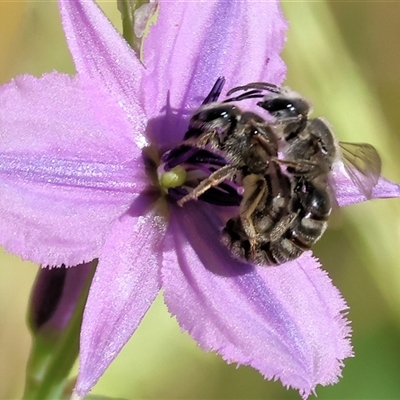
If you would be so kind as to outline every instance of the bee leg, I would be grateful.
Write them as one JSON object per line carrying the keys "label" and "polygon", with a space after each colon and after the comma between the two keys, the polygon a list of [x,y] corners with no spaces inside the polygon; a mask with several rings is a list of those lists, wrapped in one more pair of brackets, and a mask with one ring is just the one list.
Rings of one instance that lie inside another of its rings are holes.
{"label": "bee leg", "polygon": [[188,139],[185,140],[185,144],[187,144],[197,148],[203,148],[207,146],[207,145],[211,145],[213,147],[218,147],[220,144],[219,138],[215,129],[206,133],[202,133],[200,136],[192,137]]}
{"label": "bee leg", "polygon": [[291,213],[287,215],[274,226],[270,234],[269,238],[271,242],[274,242],[280,239],[285,232],[289,229],[295,220],[299,213],[299,211],[295,212],[297,213]]}
{"label": "bee leg", "polygon": [[178,201],[177,204],[181,206],[188,201],[196,199],[202,194],[212,187],[216,186],[226,180],[232,180],[237,172],[237,168],[231,165],[225,165],[212,173],[207,179],[205,179],[188,194]]}
{"label": "bee leg", "polygon": [[[278,147],[278,144],[273,131],[270,127],[271,126],[264,126],[262,129],[265,131],[264,135],[258,134],[256,136],[258,143],[265,152],[271,157],[275,152]],[[260,129],[262,128],[258,127],[256,128]]]}
{"label": "bee leg", "polygon": [[287,167],[289,172],[294,175],[304,176],[309,179],[313,179],[324,173],[329,172],[324,170],[323,164],[305,159],[301,159],[294,161],[287,160],[283,160],[276,158],[271,159],[278,164],[282,165]]}
{"label": "bee leg", "polygon": [[267,186],[264,177],[256,174],[251,174],[246,176],[242,179],[242,183],[244,190],[243,199],[240,205],[240,217],[243,228],[250,242],[250,250],[251,254],[255,254],[257,242],[257,232],[252,217],[257,208],[264,197],[267,189]]}

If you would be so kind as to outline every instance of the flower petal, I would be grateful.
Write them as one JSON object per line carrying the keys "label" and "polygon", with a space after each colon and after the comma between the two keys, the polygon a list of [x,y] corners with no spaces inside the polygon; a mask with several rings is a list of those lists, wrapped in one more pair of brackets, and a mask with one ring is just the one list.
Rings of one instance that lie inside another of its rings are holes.
{"label": "flower petal", "polygon": [[28,76],[20,77],[0,89],[0,186],[1,193],[0,212],[0,242],[7,250],[38,263],[54,265],[76,265],[84,261],[89,261],[98,256],[106,234],[114,220],[126,211],[137,194],[147,186],[147,179],[142,164],[141,151],[135,144],[130,135],[132,127],[119,107],[101,90],[70,76],[53,73],[39,79]]}
{"label": "flower petal", "polygon": [[[360,192],[359,188],[353,183],[341,165],[338,165],[332,172],[335,189],[335,194],[339,205],[342,207],[362,202],[367,200],[364,194]],[[378,182],[374,188],[372,194],[372,199],[387,198],[393,198],[400,197],[400,185],[394,182],[388,180],[382,177],[380,177]]]}
{"label": "flower petal", "polygon": [[[138,106],[138,102],[144,68],[137,58],[135,53],[112,25],[94,1],[70,0],[59,0],[60,11],[68,45],[78,73],[82,80],[89,80],[104,88],[114,99],[115,103],[122,107],[135,126],[145,121],[144,114]],[[142,146],[146,143],[143,130],[134,130],[134,134],[138,143]]]}
{"label": "flower petal", "polygon": [[219,243],[219,221],[198,204],[189,206],[181,210],[174,210],[169,228],[175,237],[167,236],[162,276],[166,302],[170,311],[176,316],[181,327],[185,330],[207,351],[213,350],[222,355],[225,360],[251,366],[259,370],[268,379],[280,379],[284,384],[298,389],[304,398],[314,391],[317,384],[326,385],[338,381],[343,359],[352,355],[349,339],[349,328],[341,313],[347,306],[325,272],[321,270],[318,262],[308,253],[298,260],[276,267],[252,267],[230,257],[229,251]]}
{"label": "flower petal", "polygon": [[[199,106],[219,76],[225,76],[227,80],[227,88],[259,80],[281,83],[284,77],[285,67],[279,55],[284,43],[284,36],[287,25],[282,14],[278,1],[237,1],[215,0],[203,2],[194,2],[166,1],[160,0],[158,8],[158,18],[144,42],[144,60],[146,68],[145,89],[146,113],[150,117],[159,115],[167,105],[177,110],[177,119],[169,126],[164,125],[169,121],[161,121],[158,139],[164,147],[172,147],[183,136],[185,124],[181,117],[190,113]],[[173,119],[169,114],[168,120]]]}
{"label": "flower petal", "polygon": [[79,374],[75,391],[76,397],[82,397],[88,393],[134,332],[159,291],[159,268],[161,264],[159,249],[165,228],[165,222],[156,216],[152,211],[141,217],[125,216],[116,222],[103,250],[90,290],[84,314],[81,333]]}

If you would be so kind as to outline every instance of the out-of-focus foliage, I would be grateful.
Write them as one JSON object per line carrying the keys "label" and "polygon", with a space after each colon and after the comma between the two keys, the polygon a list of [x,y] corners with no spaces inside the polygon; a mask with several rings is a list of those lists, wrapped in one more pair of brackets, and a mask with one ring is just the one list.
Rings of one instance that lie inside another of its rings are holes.
{"label": "out-of-focus foliage", "polygon": [[[400,46],[398,39],[400,32],[400,3],[361,2],[284,2],[283,7],[290,24],[287,47],[283,55],[288,64],[288,85],[313,100],[316,115],[323,115],[332,123],[339,138],[346,141],[371,142],[382,155],[384,176],[400,182],[399,156],[400,146],[400,114],[398,110],[400,91]],[[400,200],[380,200],[350,207],[342,211],[314,250],[349,303],[356,357],[346,361],[342,380],[335,386],[317,389],[318,399],[385,399],[400,398],[399,376],[400,364]],[[181,334],[175,321],[169,317],[160,297],[154,305],[133,338],[93,391],[112,397],[136,399],[186,398],[219,399],[299,399],[298,394],[281,388],[279,383],[265,382],[257,372],[249,368],[227,365],[215,354],[204,354],[186,334]],[[73,71],[61,28],[55,2],[0,2],[0,55],[0,82],[5,82],[20,73],[40,74],[55,69],[67,72]],[[26,304],[37,267],[1,252],[0,283],[0,398],[20,398],[23,390],[25,367],[29,351],[30,340],[25,321]],[[111,19],[121,27],[115,2],[101,2]]]}

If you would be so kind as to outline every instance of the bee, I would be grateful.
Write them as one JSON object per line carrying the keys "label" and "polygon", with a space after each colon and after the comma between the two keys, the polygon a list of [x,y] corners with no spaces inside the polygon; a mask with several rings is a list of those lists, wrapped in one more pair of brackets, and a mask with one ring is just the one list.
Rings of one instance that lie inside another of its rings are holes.
{"label": "bee", "polygon": [[183,145],[195,148],[205,148],[214,153],[220,154],[226,159],[226,165],[218,169],[213,173],[189,194],[180,200],[177,204],[182,205],[187,201],[198,198],[202,193],[226,180],[239,180],[246,175],[262,175],[267,168],[270,159],[278,155],[278,141],[276,136],[263,118],[255,113],[241,110],[235,105],[227,103],[229,100],[222,102],[217,101],[222,90],[225,78],[219,78],[199,109],[194,113],[189,122],[189,128],[184,137]]}
{"label": "bee", "polygon": [[[205,149],[213,153],[219,154],[224,157],[226,164],[216,169],[206,178],[202,180],[193,190],[178,201],[178,205],[183,206],[187,201],[196,199],[219,186],[227,181],[231,181],[241,188],[243,193],[239,206],[238,219],[241,229],[249,244],[251,255],[259,245],[260,240],[257,228],[254,224],[253,214],[261,209],[266,212],[265,203],[275,196],[271,191],[271,187],[265,177],[268,173],[270,161],[278,156],[278,139],[265,119],[255,113],[248,111],[243,111],[228,100],[224,102],[218,101],[224,81],[221,77],[216,83],[202,105],[191,117],[188,130],[184,137],[184,141],[178,149],[184,147],[188,149]],[[277,216],[273,215],[269,225],[272,229]],[[280,208],[284,208],[283,204],[277,207],[276,214],[281,214]],[[279,167],[276,163],[275,168]]]}
{"label": "bee", "polygon": [[[284,239],[284,235],[288,229],[292,226],[297,215],[296,207],[294,205],[293,188],[293,184],[289,176],[283,173],[279,164],[271,160],[265,173],[262,178],[266,187],[262,197],[257,203],[253,203],[252,212],[250,216],[254,230],[253,236],[255,240],[252,242],[248,232],[242,224],[242,218],[238,216],[229,219],[222,232],[222,242],[232,250],[234,256],[238,258],[248,260],[260,265],[267,265],[280,264],[288,259],[283,254],[288,253],[293,254],[297,252],[300,256],[298,249],[291,242]],[[242,200],[243,208],[247,208],[246,203],[252,201],[244,191]]]}
{"label": "bee", "polygon": [[[310,249],[321,237],[326,230],[334,199],[334,191],[330,174],[335,163],[340,159],[352,181],[366,198],[371,198],[373,188],[377,184],[381,169],[381,160],[375,148],[367,143],[350,143],[338,142],[329,125],[323,118],[308,118],[312,110],[310,103],[297,93],[286,87],[281,88],[270,83],[257,82],[235,88],[228,92],[228,96],[239,91],[244,93],[229,100],[238,101],[251,98],[261,98],[257,105],[270,113],[275,119],[269,124],[280,141],[279,149],[281,157],[271,159],[270,164],[281,166],[290,182],[290,190],[287,189],[288,181],[279,177],[280,185],[285,185],[281,195],[287,200],[285,205],[286,213],[274,219],[275,227],[271,232],[279,233],[264,238],[264,228],[258,222],[263,214],[273,215],[273,199],[269,199],[251,216],[259,242],[255,251],[250,251],[244,232],[239,220],[234,218],[229,221],[223,232],[226,242],[235,249],[235,254],[262,264],[280,264],[297,258],[305,251]],[[269,172],[265,178],[267,182],[277,180],[279,170],[275,168],[274,172]]]}
{"label": "bee", "polygon": [[263,98],[256,104],[267,111],[275,120],[269,123],[274,132],[280,139],[279,150],[282,154],[282,159],[278,161],[281,165],[287,165],[290,172],[296,175],[304,175],[314,179],[319,175],[325,176],[330,173],[334,164],[340,160],[353,183],[367,199],[371,199],[372,191],[378,181],[381,171],[381,160],[379,154],[372,145],[365,143],[351,143],[338,141],[329,124],[324,118],[308,118],[312,112],[311,103],[300,95],[287,87],[281,87],[265,82],[255,82],[243,86],[239,86],[231,90],[226,94],[229,96],[238,91],[245,91],[240,95],[229,99],[230,102],[252,98]]}
{"label": "bee", "polygon": [[[202,105],[192,116],[182,145],[172,151],[184,154],[196,154],[197,167],[207,162],[208,174],[196,184],[191,192],[180,197],[178,204],[182,206],[187,201],[199,198],[212,202],[204,197],[215,190],[223,191],[221,205],[239,205],[238,215],[228,220],[222,231],[222,241],[231,249],[234,256],[262,265],[278,265],[297,258],[305,251],[310,249],[322,236],[326,229],[334,201],[334,188],[331,181],[331,172],[337,161],[342,160],[350,178],[363,194],[369,199],[380,175],[381,163],[379,155],[372,145],[338,142],[329,125],[323,118],[309,118],[312,111],[311,104],[303,97],[290,89],[263,82],[257,82],[234,88],[227,93],[228,100],[218,101],[225,79],[219,78]],[[254,98],[261,100],[256,104],[271,115],[274,120],[268,121],[256,113],[242,110],[232,103]],[[242,187],[242,197],[232,196],[234,190],[228,185],[226,190],[227,181]],[[206,152],[207,157],[198,157],[201,151]],[[228,198],[236,199],[229,204]],[[230,97],[237,92],[241,94]]]}

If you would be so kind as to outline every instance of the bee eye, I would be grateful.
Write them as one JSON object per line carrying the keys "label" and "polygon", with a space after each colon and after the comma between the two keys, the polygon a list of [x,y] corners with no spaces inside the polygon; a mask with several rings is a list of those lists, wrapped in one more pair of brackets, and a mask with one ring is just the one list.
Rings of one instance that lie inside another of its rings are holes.
{"label": "bee eye", "polygon": [[266,98],[262,101],[257,103],[257,105],[263,108],[276,118],[281,120],[296,119],[304,119],[310,111],[310,107],[308,103],[304,100],[300,98],[291,98],[278,97],[274,98]]}
{"label": "bee eye", "polygon": [[268,111],[273,112],[289,110],[293,109],[293,105],[290,101],[283,99],[278,99],[280,98],[266,102]]}
{"label": "bee eye", "polygon": [[240,117],[240,113],[236,107],[232,105],[219,105],[215,103],[210,103],[200,108],[191,118],[189,124],[189,129],[185,134],[184,139],[199,137],[205,132],[218,131],[219,133],[224,132],[231,128],[234,129]]}
{"label": "bee eye", "polygon": [[280,119],[293,118],[297,117],[300,113],[293,101],[287,99],[279,98],[269,99],[256,104],[263,108],[275,117]]}
{"label": "bee eye", "polygon": [[233,117],[236,116],[236,111],[235,107],[232,106],[228,108],[226,107],[217,107],[212,109],[208,109],[201,112],[194,117],[200,121],[206,122],[210,122],[218,119],[222,119],[225,120]]}

